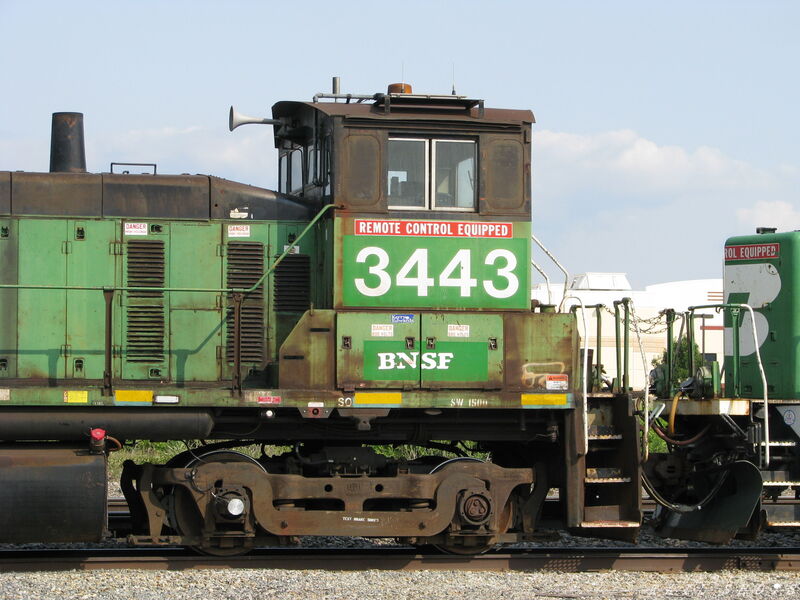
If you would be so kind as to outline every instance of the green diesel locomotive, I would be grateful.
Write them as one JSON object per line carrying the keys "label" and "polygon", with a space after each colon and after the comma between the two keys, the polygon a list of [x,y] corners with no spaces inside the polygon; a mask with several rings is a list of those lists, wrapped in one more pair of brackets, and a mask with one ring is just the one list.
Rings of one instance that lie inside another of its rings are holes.
{"label": "green diesel locomotive", "polygon": [[[391,536],[460,553],[480,552],[498,543],[530,539],[545,520],[589,534],[634,538],[640,523],[638,428],[626,393],[585,394],[575,314],[530,304],[531,111],[488,109],[481,100],[457,96],[418,95],[399,85],[375,95],[319,94],[310,102],[278,102],[270,119],[248,119],[231,112],[231,129],[245,122],[271,123],[280,159],[277,192],[206,176],[146,174],[85,172],[81,114],[54,114],[50,173],[0,172],[0,542],[94,541],[110,535],[105,508],[107,452],[118,444],[140,440],[188,440],[187,450],[163,465],[125,463],[121,484],[132,515],[132,544],[180,544],[217,554],[237,553],[267,542],[285,543],[303,535]],[[418,448],[405,459],[384,450],[394,445]],[[236,449],[261,444],[260,457]],[[542,510],[549,490],[560,494]]]}

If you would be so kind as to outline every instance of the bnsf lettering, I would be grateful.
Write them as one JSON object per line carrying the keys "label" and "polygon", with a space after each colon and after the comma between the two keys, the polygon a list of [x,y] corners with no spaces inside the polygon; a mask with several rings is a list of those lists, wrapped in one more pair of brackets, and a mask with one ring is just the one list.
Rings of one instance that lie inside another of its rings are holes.
{"label": "bnsf lettering", "polygon": [[440,353],[428,352],[420,354],[419,352],[411,352],[405,353],[402,352],[398,353],[378,353],[378,370],[389,370],[416,369],[418,365],[424,370],[448,370],[450,363],[454,357],[453,353],[444,352]]}
{"label": "bnsf lettering", "polygon": [[776,243],[768,244],[738,245],[725,247],[725,261],[745,260],[774,259],[779,257],[780,244]]}

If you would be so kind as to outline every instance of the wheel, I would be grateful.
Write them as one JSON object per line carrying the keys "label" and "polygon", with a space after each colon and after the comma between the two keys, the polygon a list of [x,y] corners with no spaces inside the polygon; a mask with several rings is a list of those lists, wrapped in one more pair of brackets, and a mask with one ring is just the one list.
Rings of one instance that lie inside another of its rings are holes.
{"label": "wheel", "polygon": [[[442,552],[447,554],[462,555],[476,555],[483,554],[497,546],[500,541],[495,537],[491,537],[487,542],[473,546],[468,546],[449,544],[433,544],[433,547]],[[505,533],[511,525],[513,517],[513,503],[509,500],[503,510],[498,519],[498,534]]]}
{"label": "wheel", "polygon": [[[492,536],[484,543],[469,546],[450,544],[433,544],[432,547],[444,553],[459,555],[473,555],[482,554],[492,549],[499,543],[496,537]],[[513,514],[513,505],[510,499],[498,517],[498,534],[506,533],[512,522]],[[448,465],[458,462],[472,462],[483,463],[486,461],[472,457],[456,457],[443,462],[435,466],[430,472],[432,474],[442,469]]]}
{"label": "wheel", "polygon": [[[198,537],[202,535],[203,527],[203,521],[194,498],[187,488],[180,486],[174,486],[168,492],[166,498],[168,513],[169,523],[180,535]],[[265,473],[264,467],[253,458],[239,452],[228,450],[218,450],[192,457],[183,467],[190,468],[205,462],[225,463],[238,462],[249,462],[256,465]],[[202,554],[217,556],[234,556],[247,553],[250,549],[242,547],[226,547],[222,545],[223,538],[211,539],[211,546],[189,546],[193,550]]]}

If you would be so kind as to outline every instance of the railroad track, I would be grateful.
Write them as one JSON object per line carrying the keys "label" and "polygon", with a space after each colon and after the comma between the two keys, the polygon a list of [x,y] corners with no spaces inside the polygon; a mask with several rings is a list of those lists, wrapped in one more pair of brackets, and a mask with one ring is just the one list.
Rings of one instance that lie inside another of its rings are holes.
{"label": "railroad track", "polygon": [[[372,569],[389,570],[430,570],[529,571],[545,570],[576,572],[615,570],[647,572],[674,572],[727,570],[790,571],[800,570],[800,548],[720,547],[716,548],[584,548],[572,546],[561,548],[547,547],[489,553],[478,556],[457,556],[438,553],[422,554],[412,548],[260,548],[244,556],[232,557],[202,556],[182,548],[108,548],[50,549],[33,548],[0,550],[0,572],[119,569],[173,570],[245,568],[343,571]],[[129,516],[125,499],[111,498],[108,506],[111,529],[116,523],[123,530]]]}
{"label": "railroad track", "polygon": [[127,549],[33,550],[0,550],[0,572],[120,569],[175,570],[236,568],[347,571],[374,569],[387,570],[428,570],[527,571],[550,570],[562,572],[580,572],[613,570],[647,572],[689,572],[731,570],[772,571],[800,571],[800,548],[786,548],[708,549],[606,549],[572,547],[561,549],[552,548],[487,554],[470,557],[436,554],[417,554],[408,549],[260,549],[241,557],[216,557],[200,556],[181,549]]}

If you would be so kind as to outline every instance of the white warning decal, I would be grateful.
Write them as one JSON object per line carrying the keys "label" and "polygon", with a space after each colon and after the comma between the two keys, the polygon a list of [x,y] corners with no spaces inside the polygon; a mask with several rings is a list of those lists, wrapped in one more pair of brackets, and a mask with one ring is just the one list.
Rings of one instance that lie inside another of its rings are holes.
{"label": "white warning decal", "polygon": [[567,374],[546,374],[546,389],[549,390],[568,391],[569,387],[569,380]]}
{"label": "white warning decal", "polygon": [[371,324],[371,337],[394,337],[394,326],[391,324]]}
{"label": "white warning decal", "polygon": [[228,238],[250,238],[250,225],[227,225],[227,234]]}
{"label": "white warning decal", "polygon": [[124,225],[124,235],[129,236],[144,236],[148,235],[148,227],[147,223],[136,223],[126,222]]}
{"label": "white warning decal", "polygon": [[448,324],[448,337],[461,337],[466,338],[470,337],[470,325]]}

